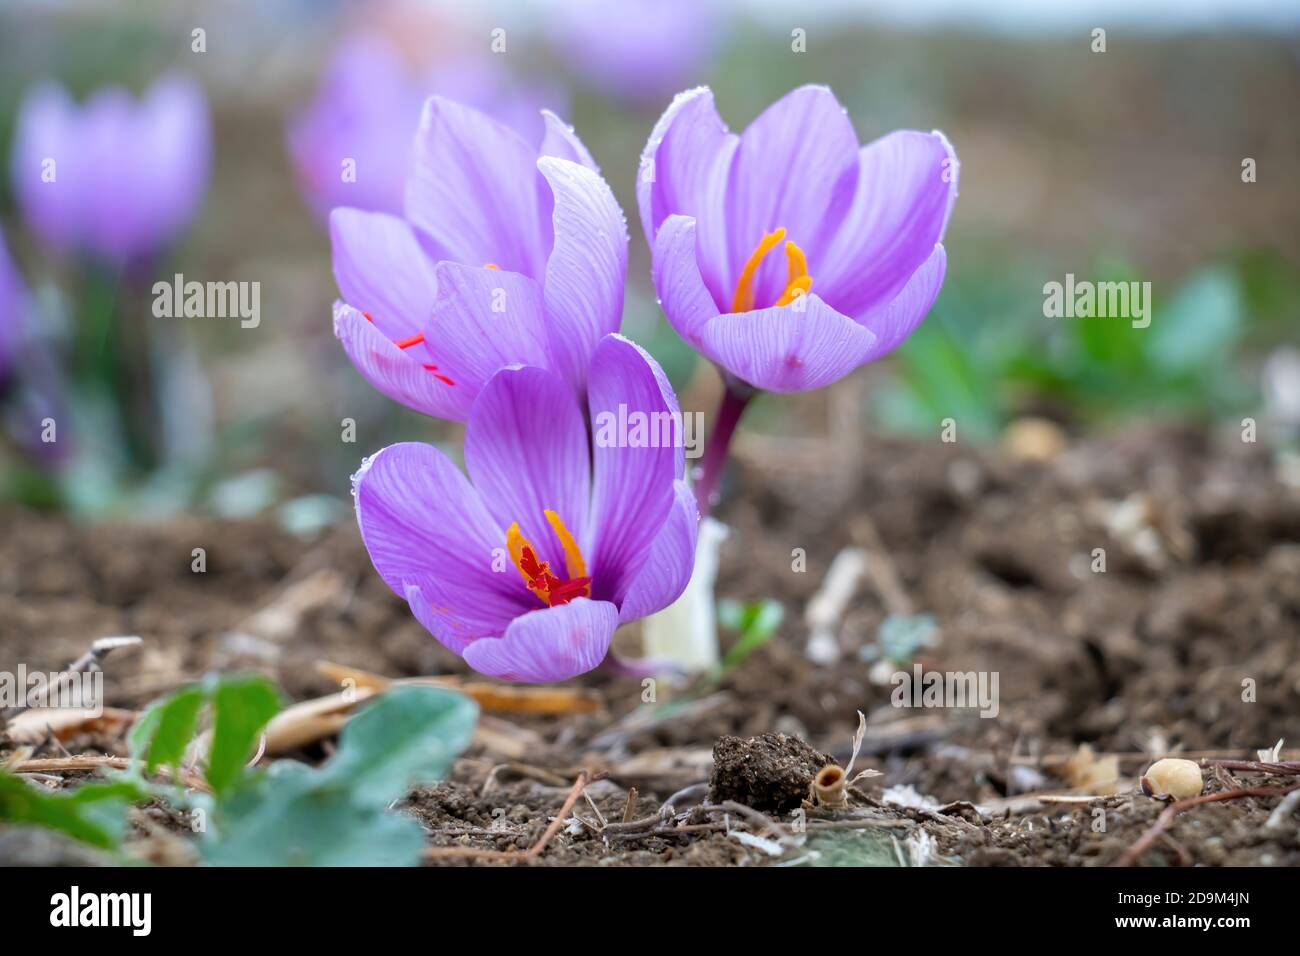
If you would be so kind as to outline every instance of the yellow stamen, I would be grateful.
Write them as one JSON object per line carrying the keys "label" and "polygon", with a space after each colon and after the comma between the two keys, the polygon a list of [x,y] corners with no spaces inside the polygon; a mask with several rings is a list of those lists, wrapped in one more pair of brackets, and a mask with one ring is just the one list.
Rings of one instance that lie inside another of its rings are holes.
{"label": "yellow stamen", "polygon": [[577,542],[558,514],[548,508],[544,514],[555,533],[564,551],[567,574],[570,579],[578,578],[587,576],[585,561]]}
{"label": "yellow stamen", "polygon": [[807,293],[812,283],[812,278],[809,276],[803,276],[789,284],[784,292],[774,305],[779,306],[786,306]]}
{"label": "yellow stamen", "polygon": [[787,287],[808,274],[806,257],[802,249],[792,241],[786,241],[785,247],[788,269],[788,283]]}
{"label": "yellow stamen", "polygon": [[494,263],[488,263],[484,265],[484,269],[499,270],[499,266]]}
{"label": "yellow stamen", "polygon": [[744,312],[752,310],[754,306],[753,297],[754,293],[753,286],[756,272],[769,252],[784,239],[786,231],[782,226],[764,235],[746,262],[735,288],[731,312]]}

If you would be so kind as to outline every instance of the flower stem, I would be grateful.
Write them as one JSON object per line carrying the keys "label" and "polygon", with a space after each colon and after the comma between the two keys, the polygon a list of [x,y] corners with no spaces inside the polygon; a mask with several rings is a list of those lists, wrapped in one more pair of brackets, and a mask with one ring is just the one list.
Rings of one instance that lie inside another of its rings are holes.
{"label": "flower stem", "polygon": [[717,490],[726,460],[729,446],[740,418],[756,391],[746,385],[728,381],[702,460],[695,473],[694,490],[701,519],[708,516],[717,500]]}

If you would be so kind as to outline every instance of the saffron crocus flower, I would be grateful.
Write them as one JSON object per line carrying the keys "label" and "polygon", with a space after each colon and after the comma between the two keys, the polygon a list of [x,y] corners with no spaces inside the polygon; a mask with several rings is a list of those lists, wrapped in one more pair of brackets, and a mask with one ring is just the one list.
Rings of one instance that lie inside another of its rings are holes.
{"label": "saffron crocus flower", "polygon": [[212,131],[202,89],[185,78],[162,78],[138,101],[120,88],[103,89],[79,108],[60,86],[39,86],[26,96],[19,113],[12,162],[13,187],[30,229],[44,244],[59,251],[80,251],[113,265],[140,260],[161,249],[190,223],[201,203],[209,176]]}
{"label": "saffron crocus flower", "polygon": [[605,0],[569,0],[554,7],[554,15],[548,18],[551,40],[566,63],[572,65],[599,93],[637,105],[657,101],[688,84],[702,81],[699,73],[713,57],[721,35],[721,12],[718,0],[624,0],[614,5]]}
{"label": "saffron crocus flower", "polygon": [[383,394],[435,418],[466,420],[475,397],[496,370],[515,363],[557,371],[581,394],[592,352],[603,336],[617,330],[621,322],[628,238],[622,212],[583,144],[553,113],[542,113],[547,129],[539,150],[487,114],[435,96],[426,105],[416,140],[415,159],[405,196],[405,217],[345,208],[330,214],[334,272],[345,302],[335,305],[335,332],[355,367]]}
{"label": "saffron crocus flower", "polygon": [[[440,451],[420,443],[396,444],[374,455],[353,479],[359,527],[375,568],[430,633],[480,673],[507,680],[533,682],[561,680],[586,672],[605,661],[616,626],[664,608],[680,594],[691,575],[696,535],[696,508],[683,478],[684,457],[681,442],[611,441],[599,431],[591,444],[581,405],[567,381],[545,369],[517,366],[496,371],[476,399],[467,424],[464,455],[469,479]],[[659,422],[678,415],[677,401],[661,370],[639,346],[612,334],[597,345],[585,396],[595,422],[606,412],[627,421]]]}
{"label": "saffron crocus flower", "polygon": [[739,380],[757,388],[785,392],[819,389],[890,351],[906,339],[930,309],[942,283],[947,260],[941,242],[957,192],[957,158],[940,132],[896,131],[861,148],[849,117],[828,88],[806,85],[773,104],[740,135],[730,133],[715,110],[712,93],[705,87],[680,94],[657,124],[644,151],[638,185],[639,212],[654,254],[654,280],[667,318],[684,340]]}

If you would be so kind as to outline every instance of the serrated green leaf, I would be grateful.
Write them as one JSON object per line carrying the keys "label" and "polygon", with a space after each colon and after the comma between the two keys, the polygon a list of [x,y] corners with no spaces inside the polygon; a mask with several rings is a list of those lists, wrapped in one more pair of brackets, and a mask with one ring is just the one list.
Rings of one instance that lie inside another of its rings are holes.
{"label": "serrated green leaf", "polygon": [[213,716],[213,734],[206,772],[207,781],[218,798],[224,795],[238,779],[253,752],[255,744],[269,720],[281,709],[279,693],[264,677],[248,677],[218,680],[211,692]]}
{"label": "serrated green leaf", "polygon": [[133,780],[120,779],[105,783],[88,783],[71,792],[59,793],[44,793],[16,776],[0,770],[0,821],[19,824],[33,824],[56,830],[85,843],[105,849],[117,849],[125,827],[127,806],[149,798],[148,792]]}

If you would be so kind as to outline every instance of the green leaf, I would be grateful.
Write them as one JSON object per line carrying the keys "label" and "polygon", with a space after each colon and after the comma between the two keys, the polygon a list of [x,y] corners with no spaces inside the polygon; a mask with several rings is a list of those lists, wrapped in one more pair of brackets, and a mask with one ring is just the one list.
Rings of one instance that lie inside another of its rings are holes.
{"label": "green leaf", "polygon": [[218,798],[225,794],[241,775],[259,737],[269,720],[281,709],[279,693],[264,677],[248,677],[218,680],[211,694],[213,714],[213,736],[205,777]]}
{"label": "green leaf", "polygon": [[137,783],[124,778],[105,783],[88,783],[71,792],[45,793],[16,776],[0,770],[0,822],[38,825],[59,831],[85,843],[105,849],[118,848],[126,822],[126,810],[133,803],[148,799],[150,794]]}
{"label": "green leaf", "polygon": [[444,689],[412,686],[392,689],[364,708],[342,728],[338,752],[322,770],[327,779],[354,787],[358,796],[384,805],[401,796],[415,782],[442,779],[455,757],[469,745],[477,718],[478,707],[466,696]]}
{"label": "green leaf", "polygon": [[718,612],[719,620],[723,627],[740,632],[740,638],[727,652],[720,665],[720,674],[726,675],[741,665],[747,657],[764,644],[776,633],[784,617],[784,606],[778,601],[767,599],[742,604],[733,600],[720,601]]}
{"label": "green leaf", "polygon": [[422,830],[413,819],[389,812],[388,807],[417,782],[432,782],[444,776],[453,759],[470,743],[478,707],[465,696],[438,687],[399,687],[385,693],[362,709],[342,730],[338,753],[320,770],[287,760],[275,763],[268,772],[247,774],[218,809],[216,824],[201,849],[206,862],[217,865],[262,866],[416,865],[424,844]]}
{"label": "green leaf", "polygon": [[1149,352],[1152,363],[1167,372],[1179,372],[1203,369],[1225,361],[1231,354],[1240,336],[1244,322],[1243,296],[1238,279],[1226,268],[1205,269],[1182,285],[1170,303],[1152,323]]}
{"label": "green leaf", "polygon": [[149,706],[133,726],[128,738],[129,747],[133,757],[144,761],[147,772],[152,772],[159,767],[177,768],[182,762],[186,748],[194,738],[199,712],[207,697],[206,691],[198,685],[184,688]]}

